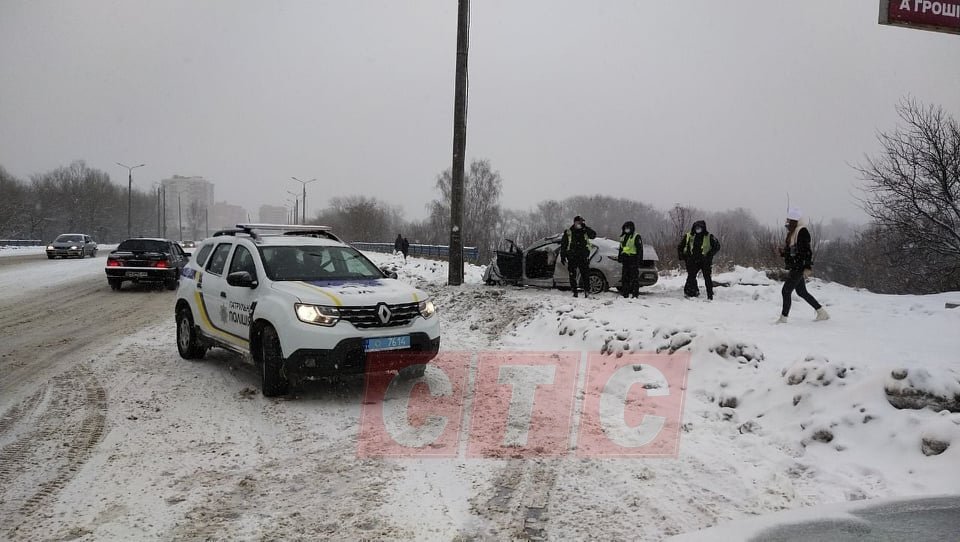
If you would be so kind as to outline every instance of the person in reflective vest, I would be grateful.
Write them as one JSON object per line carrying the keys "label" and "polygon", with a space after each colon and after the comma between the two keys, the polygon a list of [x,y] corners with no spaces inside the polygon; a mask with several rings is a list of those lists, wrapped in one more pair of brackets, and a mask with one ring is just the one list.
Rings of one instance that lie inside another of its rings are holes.
{"label": "person in reflective vest", "polygon": [[623,223],[617,260],[622,264],[621,282],[621,292],[624,298],[631,296],[636,299],[639,295],[639,268],[643,253],[643,245],[641,236],[635,230],[635,225],[631,220]]}
{"label": "person in reflective vest", "polygon": [[683,236],[678,246],[679,260],[685,261],[688,275],[684,288],[684,296],[689,297],[699,297],[699,288],[697,282],[697,274],[702,272],[708,300],[713,300],[712,265],[713,257],[719,251],[721,246],[718,240],[707,231],[705,221],[699,220],[694,223],[690,231]]}
{"label": "person in reflective vest", "polygon": [[561,241],[560,259],[562,264],[568,266],[570,284],[574,297],[578,297],[577,281],[579,277],[579,285],[587,298],[589,291],[589,260],[592,247],[591,239],[596,238],[596,232],[587,225],[582,217],[576,216],[571,227],[564,231]]}

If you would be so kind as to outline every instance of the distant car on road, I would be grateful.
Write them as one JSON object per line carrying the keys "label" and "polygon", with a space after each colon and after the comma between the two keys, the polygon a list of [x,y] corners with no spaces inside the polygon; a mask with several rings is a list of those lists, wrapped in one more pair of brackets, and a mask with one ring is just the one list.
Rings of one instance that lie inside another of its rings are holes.
{"label": "distant car on road", "polygon": [[192,240],[186,240],[180,242],[181,247],[185,249],[192,249],[196,247],[196,242]]}
{"label": "distant car on road", "polygon": [[62,234],[46,247],[46,253],[49,260],[58,257],[68,257],[83,258],[87,256],[95,257],[97,252],[97,245],[89,235],[81,234]]}
{"label": "distant car on road", "polygon": [[105,269],[108,282],[113,290],[119,290],[124,282],[161,284],[169,290],[175,290],[179,283],[179,279],[182,269],[189,262],[189,257],[178,244],[168,239],[148,238],[134,238],[123,241],[108,257]]}
{"label": "distant car on road", "polygon": [[[485,284],[509,284],[568,289],[570,285],[567,269],[558,263],[562,235],[558,234],[535,242],[527,250],[517,246],[512,240],[506,239],[506,250],[498,250],[494,259],[486,269],[483,278]],[[590,256],[590,269],[589,282],[590,294],[596,294],[608,290],[610,286],[620,288],[622,266],[616,259],[620,242],[613,240],[599,237],[591,241],[593,246]],[[656,263],[659,259],[654,247],[644,243],[640,271],[640,286],[649,286],[655,284],[658,278]]]}

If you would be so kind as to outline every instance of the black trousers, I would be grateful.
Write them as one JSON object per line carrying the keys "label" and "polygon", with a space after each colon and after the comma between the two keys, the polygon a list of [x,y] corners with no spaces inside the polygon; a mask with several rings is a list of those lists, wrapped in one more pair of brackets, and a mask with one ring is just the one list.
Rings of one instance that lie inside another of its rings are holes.
{"label": "black trousers", "polygon": [[579,287],[585,292],[589,291],[588,277],[589,273],[589,262],[587,258],[568,258],[568,271],[571,288],[575,293],[577,290],[577,279],[579,275]]}
{"label": "black trousers", "polygon": [[790,312],[792,301],[792,292],[794,291],[817,311],[821,306],[818,302],[807,290],[805,285],[806,279],[803,274],[803,270],[791,270],[782,288],[783,302],[782,315],[786,317]]}
{"label": "black trousers", "polygon": [[622,289],[621,294],[625,297],[632,295],[636,297],[639,295],[639,256],[635,255],[621,255],[620,258],[622,265]]}
{"label": "black trousers", "polygon": [[684,294],[690,297],[694,297],[699,296],[699,288],[697,282],[697,274],[702,273],[703,275],[708,298],[713,298],[712,269],[712,262],[704,260],[697,260],[687,259],[686,264],[688,274],[684,288]]}

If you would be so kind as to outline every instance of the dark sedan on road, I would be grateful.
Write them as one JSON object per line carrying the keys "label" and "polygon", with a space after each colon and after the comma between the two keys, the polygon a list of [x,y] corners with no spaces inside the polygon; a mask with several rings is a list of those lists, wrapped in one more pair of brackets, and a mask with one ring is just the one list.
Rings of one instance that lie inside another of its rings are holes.
{"label": "dark sedan on road", "polygon": [[189,255],[175,242],[167,239],[145,238],[136,238],[123,241],[108,257],[105,269],[108,282],[112,289],[119,290],[124,282],[161,284],[169,290],[175,290],[179,283],[179,278],[182,270],[189,260]]}
{"label": "dark sedan on road", "polygon": [[97,252],[97,245],[89,235],[81,234],[62,234],[46,247],[47,258],[52,259],[58,257],[69,257],[74,258],[95,257]]}

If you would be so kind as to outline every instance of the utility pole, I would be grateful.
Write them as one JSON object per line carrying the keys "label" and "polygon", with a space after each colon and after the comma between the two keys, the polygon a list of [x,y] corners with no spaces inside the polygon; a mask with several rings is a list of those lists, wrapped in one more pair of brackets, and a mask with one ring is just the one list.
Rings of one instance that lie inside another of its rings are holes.
{"label": "utility pole", "polygon": [[161,186],[158,185],[156,191],[156,202],[157,206],[156,210],[157,214],[157,236],[161,238]]}
{"label": "utility pole", "polygon": [[453,160],[451,175],[451,212],[448,263],[448,285],[459,285],[463,284],[463,245],[462,232],[464,177],[466,137],[467,91],[470,4],[469,0],[459,0],[456,65],[454,117]]}
{"label": "utility pole", "polygon": [[178,219],[179,239],[182,243],[183,239],[182,215],[182,206],[181,195],[178,191]]}
{"label": "utility pole", "polygon": [[[210,236],[209,235],[209,207],[205,208],[205,238]],[[248,218],[248,223],[249,221],[249,216]]]}
{"label": "utility pole", "polygon": [[314,182],[318,179],[315,178],[308,181],[303,181],[295,177],[290,178],[301,183],[303,188],[302,193],[302,214],[301,223],[306,225],[306,185],[310,183]]}
{"label": "utility pole", "polygon": [[136,166],[128,166],[118,162],[116,164],[124,168],[128,169],[128,211],[127,238],[131,237],[131,228],[132,194],[132,170],[141,167],[145,166],[145,164],[140,164]]}
{"label": "utility pole", "polygon": [[167,239],[167,216],[166,212],[167,208],[167,202],[165,186],[161,186],[162,196],[162,200],[163,204],[162,207],[162,222],[163,226],[162,231],[162,238]]}

